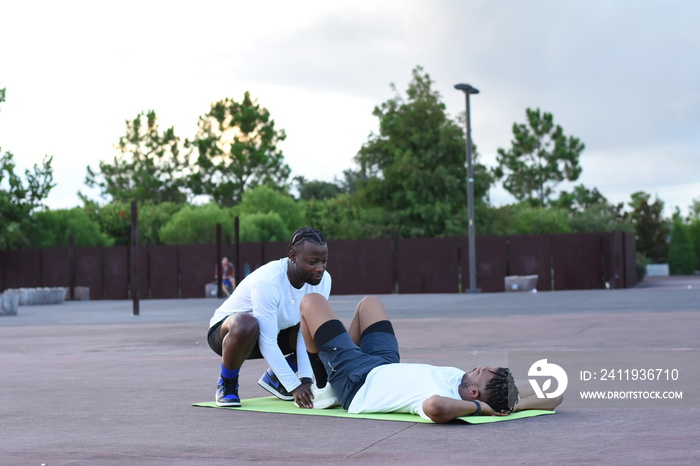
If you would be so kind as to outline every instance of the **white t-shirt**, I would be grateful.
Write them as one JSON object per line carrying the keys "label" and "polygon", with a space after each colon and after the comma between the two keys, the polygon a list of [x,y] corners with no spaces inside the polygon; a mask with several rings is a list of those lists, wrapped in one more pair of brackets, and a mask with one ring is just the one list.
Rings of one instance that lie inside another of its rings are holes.
{"label": "white t-shirt", "polygon": [[423,402],[434,395],[461,400],[459,393],[459,386],[465,372],[459,368],[408,363],[393,363],[375,367],[368,375],[365,382],[353,398],[348,408],[348,413],[386,413],[391,412],[416,414],[428,420],[430,418],[423,412]]}
{"label": "white t-shirt", "polygon": [[294,374],[287,363],[277,343],[277,335],[282,330],[300,323],[300,312],[299,305],[303,296],[310,293],[318,293],[329,299],[331,287],[331,275],[325,271],[321,281],[318,285],[305,284],[301,289],[294,288],[287,277],[288,257],[268,263],[257,269],[240,282],[233,292],[215,312],[210,321],[210,327],[235,312],[248,312],[254,314],[260,328],[259,347],[264,358],[285,387],[290,392],[300,385],[299,377],[313,377],[313,375],[302,334],[299,330],[296,347],[299,378]]}

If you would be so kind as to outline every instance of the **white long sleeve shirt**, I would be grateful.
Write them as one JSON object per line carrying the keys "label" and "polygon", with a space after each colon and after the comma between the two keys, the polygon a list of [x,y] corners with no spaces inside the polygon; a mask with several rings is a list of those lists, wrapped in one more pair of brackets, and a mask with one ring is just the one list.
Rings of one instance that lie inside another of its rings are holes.
{"label": "white long sleeve shirt", "polygon": [[303,296],[309,293],[318,293],[329,299],[331,287],[331,277],[328,272],[324,272],[321,282],[317,285],[306,284],[300,289],[293,288],[287,276],[289,258],[283,258],[268,263],[257,269],[240,282],[232,294],[215,312],[210,321],[210,327],[235,312],[250,312],[257,319],[260,330],[259,347],[262,355],[286,389],[290,392],[299,386],[301,377],[312,377],[313,373],[306,352],[306,348],[301,330],[298,334],[296,348],[299,378],[295,375],[285,360],[282,352],[277,343],[277,338],[280,331],[298,324],[300,320],[299,304]]}

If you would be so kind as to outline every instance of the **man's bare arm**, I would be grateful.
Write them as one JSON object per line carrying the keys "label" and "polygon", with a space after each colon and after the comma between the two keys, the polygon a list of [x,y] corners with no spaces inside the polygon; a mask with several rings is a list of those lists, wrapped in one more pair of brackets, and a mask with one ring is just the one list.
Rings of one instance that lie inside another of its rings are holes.
{"label": "man's bare arm", "polygon": [[[433,395],[424,402],[422,407],[424,412],[433,422],[440,423],[448,422],[459,417],[473,415],[477,410],[477,406],[475,402],[444,397],[437,395]],[[490,406],[481,401],[478,401],[481,407],[481,415],[493,415],[494,413]]]}
{"label": "man's bare arm", "polygon": [[528,387],[519,390],[520,396],[520,400],[516,405],[514,411],[518,411],[535,409],[546,410],[554,410],[563,400],[563,395],[553,398],[537,398],[533,389]]}

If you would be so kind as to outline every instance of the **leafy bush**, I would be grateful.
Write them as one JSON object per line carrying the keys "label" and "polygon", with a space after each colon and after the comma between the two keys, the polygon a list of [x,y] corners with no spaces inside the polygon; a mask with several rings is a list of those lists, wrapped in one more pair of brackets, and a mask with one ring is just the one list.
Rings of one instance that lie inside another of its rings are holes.
{"label": "leafy bush", "polygon": [[171,219],[158,230],[159,237],[163,244],[212,244],[216,242],[216,224],[222,224],[222,235],[233,235],[234,230],[232,213],[230,209],[218,207],[214,202],[203,206],[186,206],[173,215]]}
{"label": "leafy bush", "polygon": [[138,206],[138,223],[139,243],[143,245],[147,245],[164,244],[159,235],[159,230],[172,219],[175,214],[183,208],[183,205],[170,202],[164,202],[157,204],[146,204]]}
{"label": "leafy bush", "polygon": [[[294,200],[291,196],[279,193],[268,186],[263,185],[247,191],[243,194],[241,203],[234,208],[234,213],[240,217],[241,221],[251,214],[261,214],[276,213],[282,221],[286,231],[284,235],[285,240],[295,231],[299,228],[303,227],[305,222],[303,206],[298,202]],[[267,220],[260,220],[266,217],[254,217],[254,222],[269,222],[272,217]]]}
{"label": "leafy bush", "polygon": [[525,202],[494,209],[491,213],[491,218],[485,232],[477,232],[477,234],[515,235],[520,234],[554,234],[571,232],[571,227],[567,210],[554,208],[533,207]]}
{"label": "leafy bush", "polygon": [[114,240],[102,232],[98,223],[92,220],[84,210],[80,208],[47,211],[37,211],[32,216],[32,221],[27,231],[31,246],[36,248],[65,247],[69,245],[69,236],[73,234],[75,246],[110,246],[114,245]]}
{"label": "leafy bush", "polygon": [[695,269],[696,258],[688,227],[681,219],[676,219],[673,223],[671,231],[671,237],[668,248],[668,256],[669,270],[671,275],[689,275],[693,273]]}
{"label": "leafy bush", "polygon": [[279,241],[288,241],[290,235],[284,222],[278,213],[274,212],[256,213],[246,215],[240,218],[240,242],[246,242]]}
{"label": "leafy bush", "polygon": [[96,222],[100,225],[101,231],[114,240],[114,245],[129,245],[131,232],[131,208],[129,203],[116,201],[101,206],[93,202],[86,202],[85,206],[85,210],[92,220]]}
{"label": "leafy bush", "polygon": [[634,232],[634,226],[628,218],[622,218],[612,205],[605,203],[597,203],[579,212],[574,212],[570,219],[571,228],[573,232],[587,233],[590,232],[605,232],[614,231]]}
{"label": "leafy bush", "polygon": [[392,224],[392,219],[382,208],[370,207],[361,208],[358,204],[356,195],[344,194],[331,199],[319,200],[313,199],[305,203],[306,224],[323,231],[328,239],[371,239],[389,236],[389,230]]}
{"label": "leafy bush", "polygon": [[646,275],[647,271],[647,265],[651,263],[650,259],[642,253],[637,251],[636,254],[636,266],[637,282],[641,282]]}
{"label": "leafy bush", "polygon": [[695,253],[695,270],[700,270],[700,218],[691,221],[688,227],[692,245],[694,249]]}

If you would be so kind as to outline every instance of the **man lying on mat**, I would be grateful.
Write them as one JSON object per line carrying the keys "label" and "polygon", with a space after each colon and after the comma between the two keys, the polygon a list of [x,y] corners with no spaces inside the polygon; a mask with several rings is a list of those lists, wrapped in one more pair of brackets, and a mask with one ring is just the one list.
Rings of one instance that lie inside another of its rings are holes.
{"label": "man lying on mat", "polygon": [[515,410],[530,409],[552,409],[561,403],[561,398],[541,399],[531,396],[520,398],[509,369],[479,366],[467,374],[458,368],[399,362],[398,343],[384,306],[376,297],[366,297],[359,302],[348,330],[340,322],[327,299],[318,294],[308,294],[301,301],[301,328],[317,382],[311,389],[313,398],[301,397],[295,401],[298,407],[321,409],[339,405],[351,413],[384,413],[391,412],[416,414],[438,423],[447,422],[459,417],[473,415],[506,415]]}

